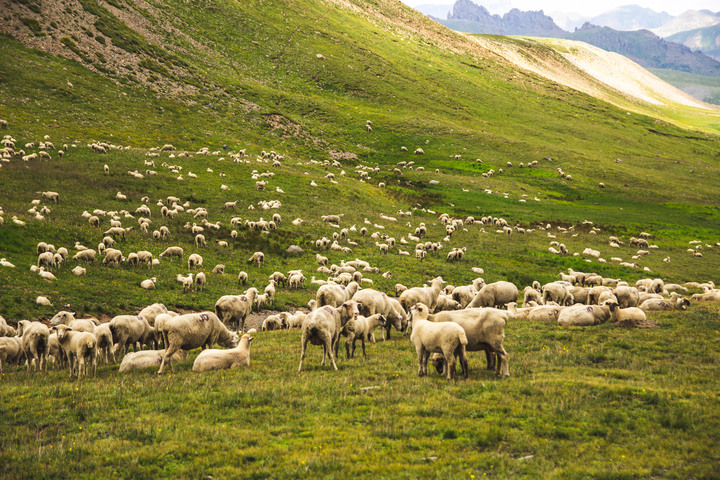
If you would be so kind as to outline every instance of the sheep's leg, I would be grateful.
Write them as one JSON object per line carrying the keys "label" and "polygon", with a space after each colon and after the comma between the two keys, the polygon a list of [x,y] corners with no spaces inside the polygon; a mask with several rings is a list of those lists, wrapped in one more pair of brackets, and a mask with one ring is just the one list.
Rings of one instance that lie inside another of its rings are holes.
{"label": "sheep's leg", "polygon": [[177,352],[178,348],[173,345],[169,345],[166,349],[158,372],[156,373],[160,374],[164,373],[166,362],[168,366],[171,373],[173,371],[172,362],[172,356]]}
{"label": "sheep's leg", "polygon": [[498,374],[502,377],[508,377],[510,376],[509,372],[508,357],[507,353],[501,345],[498,354],[499,359],[498,364]]}
{"label": "sheep's leg", "polygon": [[301,343],[301,352],[299,368],[298,369],[298,373],[300,373],[302,369],[303,362],[305,357],[306,350],[306,346],[308,342],[308,339],[305,331],[303,331]]}
{"label": "sheep's leg", "polygon": [[354,349],[353,347],[353,352],[351,356],[350,347],[350,343],[352,343],[354,347],[355,336],[352,336],[352,339],[349,335],[346,341],[345,340],[346,355],[348,359],[353,358],[354,356]]}
{"label": "sheep's leg", "polygon": [[389,340],[390,340],[391,336],[391,325],[389,324],[385,327],[386,333],[386,339]]}
{"label": "sheep's leg", "polygon": [[486,349],[485,351],[487,364],[487,368],[485,369],[493,371],[496,369],[496,358],[494,352],[490,349]]}
{"label": "sheep's leg", "polygon": [[80,354],[82,355],[78,355],[78,371],[77,373],[78,379],[82,379],[86,374],[86,368],[85,359],[84,355]]}
{"label": "sheep's leg", "polygon": [[356,342],[358,338],[359,337],[354,337],[352,341],[352,349],[351,356],[348,358],[353,358],[356,346]]}
{"label": "sheep's leg", "polygon": [[[334,370],[338,370],[335,360],[335,355],[333,354],[333,350],[331,342],[333,340],[326,335],[325,334],[326,338],[325,340],[326,346],[326,350],[329,352],[330,360],[333,366]],[[339,338],[335,340],[335,344],[337,348]]]}
{"label": "sheep's leg", "polygon": [[446,365],[446,374],[447,380],[451,380],[454,378],[456,367],[456,362],[454,352],[448,354],[444,354]]}
{"label": "sheep's leg", "polygon": [[361,339],[363,354],[364,358],[367,358],[365,347],[365,336],[362,336]]}
{"label": "sheep's leg", "polygon": [[417,358],[418,356],[419,369],[418,376],[421,377],[425,375],[423,371],[423,366],[425,361],[426,361],[424,349],[422,345],[417,345],[416,348]]}
{"label": "sheep's leg", "polygon": [[459,357],[463,374],[466,380],[469,376],[469,371],[468,360],[465,346],[461,346],[460,352],[459,353]]}

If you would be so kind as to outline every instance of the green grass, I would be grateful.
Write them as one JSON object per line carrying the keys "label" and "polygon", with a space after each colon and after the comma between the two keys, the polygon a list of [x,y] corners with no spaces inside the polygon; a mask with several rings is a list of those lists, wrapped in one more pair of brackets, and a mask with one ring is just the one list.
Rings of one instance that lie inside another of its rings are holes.
{"label": "green grass", "polygon": [[369,358],[339,359],[339,372],[320,366],[320,348],[309,349],[304,373],[298,375],[299,331],[256,333],[248,369],[199,374],[189,371],[196,351],[171,374],[158,377],[153,370],[120,375],[113,366],[99,368],[98,379],[68,380],[66,372],[51,371],[42,375],[11,368],[2,375],[0,458],[6,466],[4,478],[95,478],[101,474],[120,478],[201,477],[294,478],[305,475],[327,478],[479,478],[485,476],[514,479],[519,476],[551,478],[712,478],[719,454],[712,447],[720,431],[717,415],[718,395],[717,309],[696,308],[686,313],[658,316],[661,328],[644,330],[620,329],[608,324],[590,328],[561,329],[553,325],[518,321],[508,325],[506,347],[510,353],[511,378],[500,381],[486,370],[479,354],[470,355],[471,379],[449,383],[435,373],[419,380],[414,350],[406,337],[367,346]]}

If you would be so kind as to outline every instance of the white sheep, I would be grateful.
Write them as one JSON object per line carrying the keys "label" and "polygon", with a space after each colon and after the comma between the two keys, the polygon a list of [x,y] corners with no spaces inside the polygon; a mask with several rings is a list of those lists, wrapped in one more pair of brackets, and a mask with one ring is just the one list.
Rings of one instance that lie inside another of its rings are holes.
{"label": "white sheep", "polygon": [[196,292],[198,289],[202,291],[207,283],[207,278],[204,272],[199,272],[195,277],[194,281]]}
{"label": "white sheep", "polygon": [[21,337],[11,336],[13,337],[0,337],[0,373],[2,373],[2,366],[4,362],[11,364],[18,365],[24,356],[24,351]]}
{"label": "white sheep", "polygon": [[152,278],[144,280],[140,283],[141,288],[148,290],[150,290],[155,289],[155,285],[157,281],[157,277],[152,277]]}
{"label": "white sheep", "polygon": [[360,339],[363,352],[363,356],[366,357],[365,341],[372,340],[374,343],[374,329],[380,326],[385,328],[387,320],[386,317],[381,314],[376,314],[368,317],[360,315],[354,320],[354,334],[348,337],[346,344],[346,349],[348,348],[348,344],[352,342],[352,349],[348,353],[348,358],[353,358],[356,346],[356,341]]}
{"label": "white sheep", "polygon": [[115,357],[122,349],[123,357],[127,352],[128,346],[132,346],[134,351],[138,350],[138,344],[145,344],[154,341],[154,332],[147,320],[143,316],[127,315],[120,315],[113,318],[108,325],[113,337]]}
{"label": "white sheep", "polygon": [[181,274],[176,275],[176,280],[183,285],[183,289],[184,293],[186,293],[190,291],[193,287],[194,282],[192,273],[189,273],[186,277]]}
{"label": "white sheep", "polygon": [[256,262],[259,269],[264,263],[264,258],[265,256],[263,252],[254,252],[252,256],[247,260],[247,263],[251,263]]}
{"label": "white sheep", "polygon": [[89,363],[92,367],[93,376],[96,376],[97,360],[97,341],[93,333],[79,331],[75,331],[72,327],[62,324],[52,327],[52,330],[57,332],[57,339],[67,357],[70,374],[71,378],[75,372],[79,379],[87,375],[87,364]]}
{"label": "white sheep", "polygon": [[452,380],[455,373],[456,355],[460,358],[461,366],[466,379],[468,375],[468,364],[465,346],[468,342],[464,329],[459,324],[446,322],[442,323],[435,323],[428,321],[426,315],[418,314],[418,307],[422,305],[425,307],[424,314],[430,313],[428,307],[422,304],[416,304],[411,309],[411,314],[413,318],[413,329],[410,339],[416,350],[419,366],[418,376],[427,376],[427,363],[431,353],[441,353],[445,359],[447,380]]}
{"label": "white sheep", "polygon": [[238,283],[244,286],[247,282],[248,278],[248,274],[246,272],[242,271],[238,273]]}
{"label": "white sheep", "polygon": [[607,305],[597,306],[599,305],[574,305],[563,309],[557,316],[558,325],[563,326],[588,326],[595,325],[606,322],[611,317],[610,307]]}
{"label": "white sheep", "polygon": [[225,350],[217,349],[207,349],[202,351],[195,360],[193,364],[192,370],[198,372],[202,372],[214,370],[229,369],[250,365],[250,348],[253,338],[250,334],[244,334],[240,339],[237,347]]}
{"label": "white sheep", "polygon": [[171,259],[174,257],[178,257],[181,261],[182,260],[184,253],[183,249],[181,247],[177,246],[173,246],[166,248],[166,250],[161,253],[160,253],[159,257],[167,257]]}
{"label": "white sheep", "polygon": [[[390,335],[391,327],[394,326],[396,330],[400,332],[404,331],[406,324],[406,316],[404,310],[397,300],[387,296],[385,293],[370,289],[363,289],[356,292],[352,297],[359,305],[360,314],[367,318],[371,317],[377,314],[383,315],[386,320],[383,324],[384,331],[387,335],[386,339],[390,339]],[[375,343],[374,335],[371,340]]]}
{"label": "white sheep", "polygon": [[244,332],[245,321],[247,317],[252,311],[252,307],[258,294],[258,290],[253,287],[240,295],[226,295],[219,298],[215,305],[215,311],[217,316],[225,323],[230,325],[235,322],[237,332]]}
{"label": "white sheep", "polygon": [[443,283],[445,283],[442,277],[437,277],[432,280],[430,287],[414,287],[402,292],[399,298],[399,301],[405,312],[408,312],[411,307],[418,303],[422,303],[428,306],[431,311],[435,308]]}
{"label": "white sheep", "polygon": [[[127,372],[133,370],[142,370],[149,367],[160,367],[166,350],[162,350],[146,350],[128,353],[123,359],[119,368],[119,372]],[[171,359],[171,361],[178,362],[186,360],[188,355],[187,351],[183,350],[178,350]]]}
{"label": "white sheep", "polygon": [[73,268],[71,272],[75,275],[78,276],[86,275],[86,269],[80,266],[77,266]]}
{"label": "white sheep", "polygon": [[22,338],[22,347],[27,359],[28,373],[32,368],[36,371],[47,371],[47,358],[50,332],[47,326],[39,322],[33,322],[26,320],[22,320],[18,322],[17,336]]}
{"label": "white sheep", "polygon": [[518,289],[513,283],[505,281],[498,281],[484,286],[480,289],[473,300],[467,306],[467,308],[486,307],[501,307],[508,303],[517,301],[518,297]]}
{"label": "white sheep", "polygon": [[324,350],[322,365],[326,364],[326,356],[329,356],[334,370],[338,370],[335,360],[341,330],[359,315],[357,301],[347,301],[338,307],[334,307],[327,305],[319,307],[308,314],[302,324],[301,353],[298,374],[302,371],[303,363],[305,358],[307,342],[310,342],[314,345],[322,345]]}
{"label": "white sheep", "polygon": [[36,304],[43,306],[52,306],[52,304],[48,298],[44,296],[38,296],[35,301]]}
{"label": "white sheep", "polygon": [[328,284],[320,286],[316,294],[316,300],[318,307],[327,305],[335,307],[338,307],[347,301],[351,299],[354,294],[358,291],[360,285],[356,282],[350,282],[347,286],[332,284]]}
{"label": "white sheep", "polygon": [[203,266],[203,258],[200,254],[192,253],[188,258],[188,269],[192,270],[194,268],[199,268]]}
{"label": "white sheep", "polygon": [[179,349],[190,350],[201,347],[210,348],[216,344],[232,349],[238,345],[239,339],[237,334],[228,330],[215,313],[208,311],[183,315],[168,319],[163,325],[163,335],[168,341],[158,373],[164,373],[166,364],[172,372],[172,357]]}

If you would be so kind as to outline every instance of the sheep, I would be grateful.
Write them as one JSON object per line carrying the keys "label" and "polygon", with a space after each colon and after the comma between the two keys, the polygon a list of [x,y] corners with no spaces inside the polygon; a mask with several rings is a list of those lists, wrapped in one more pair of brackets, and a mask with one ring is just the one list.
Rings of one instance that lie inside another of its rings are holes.
{"label": "sheep", "polygon": [[670,299],[647,299],[639,305],[639,308],[644,311],[657,311],[680,310],[685,310],[690,305],[690,301],[687,299],[679,296],[676,292],[672,292]]}
{"label": "sheep", "polygon": [[306,353],[306,348],[308,341],[315,345],[322,345],[324,350],[322,365],[325,364],[328,353],[334,370],[338,370],[335,360],[341,330],[350,322],[354,331],[354,321],[359,315],[357,302],[349,300],[336,307],[328,305],[321,306],[307,315],[302,325],[301,352],[298,373],[301,373]]}
{"label": "sheep", "polygon": [[46,364],[49,345],[49,338],[50,332],[47,326],[39,322],[33,322],[26,320],[22,320],[18,322],[17,335],[21,337],[23,350],[27,359],[27,371],[30,372],[32,367],[36,371],[47,371],[47,364]]}
{"label": "sheep", "polygon": [[374,344],[374,337],[373,330],[379,326],[385,328],[387,322],[386,317],[380,314],[377,314],[367,317],[360,315],[355,319],[354,326],[354,333],[351,338],[349,337],[346,343],[346,348],[348,348],[348,343],[352,343],[352,349],[348,354],[348,358],[353,358],[356,346],[356,341],[360,340],[362,345],[363,357],[367,357],[366,353],[365,344],[366,341],[372,339]]}
{"label": "sheep", "polygon": [[108,323],[103,323],[105,324],[96,325],[92,332],[97,342],[96,344],[97,354],[103,360],[105,364],[109,364],[111,361],[115,363],[115,357],[113,349],[114,345],[112,334]]}
{"label": "sheep", "polygon": [[328,258],[319,254],[316,254],[316,260],[319,265],[323,266],[327,266],[328,264]]}
{"label": "sheep", "polygon": [[194,268],[198,268],[202,267],[203,263],[203,258],[201,255],[193,253],[188,258],[188,269],[192,270]]}
{"label": "sheep", "polygon": [[75,319],[74,314],[67,311],[59,311],[50,321],[50,326],[57,326],[63,324],[72,328],[76,331],[87,332],[91,333],[94,332],[95,328],[99,324],[98,320],[92,317],[85,319]]}
{"label": "sheep", "polygon": [[221,297],[217,300],[214,308],[217,316],[230,326],[234,322],[236,325],[236,332],[244,333],[245,320],[252,309],[255,299],[258,294],[258,290],[253,287],[240,295],[226,295]]}
{"label": "sheep", "polygon": [[86,269],[82,267],[78,266],[75,266],[71,271],[74,275],[79,276],[86,275]]}
{"label": "sheep", "polygon": [[52,304],[48,298],[44,296],[38,296],[35,301],[36,305],[47,306],[52,306]]}
{"label": "sheep", "polygon": [[[124,357],[119,367],[119,372],[123,373],[133,370],[141,370],[150,367],[157,367],[161,365],[165,350],[146,350],[142,351],[129,353]],[[178,362],[186,360],[188,355],[187,351],[183,350],[179,350],[172,356],[171,361]]]}
{"label": "sheep", "polygon": [[58,202],[59,204],[59,198],[60,194],[56,192],[50,191],[45,191],[47,192],[42,192],[42,197],[46,199],[50,200],[57,204]]}
{"label": "sheep", "polygon": [[467,308],[486,307],[501,307],[508,303],[517,301],[518,295],[518,289],[513,283],[505,281],[500,281],[484,285],[478,292],[475,297],[467,306]]}
{"label": "sheep", "polygon": [[612,319],[615,323],[616,326],[639,325],[644,324],[647,320],[645,312],[641,309],[636,307],[620,308],[617,303],[609,303],[609,307]]}
{"label": "sheep", "polygon": [[192,370],[198,372],[236,368],[250,365],[250,348],[253,338],[250,334],[244,334],[240,339],[237,347],[225,350],[217,349],[208,349],[201,352],[195,360],[193,364]]}
{"label": "sheep", "polygon": [[589,326],[603,323],[609,319],[611,315],[609,304],[600,306],[596,305],[575,305],[562,309],[557,316],[558,325],[563,326]]}
{"label": "sheep", "polygon": [[572,298],[570,292],[570,287],[566,284],[562,282],[553,282],[543,286],[542,301],[536,303],[543,304],[547,304],[550,302],[554,302],[560,305],[567,305],[571,304]]}
{"label": "sheep", "polygon": [[343,215],[324,215],[320,217],[323,222],[331,223],[334,223],[339,225],[340,221],[340,217]]}
{"label": "sheep", "polygon": [[[390,339],[390,335],[391,327],[394,326],[396,330],[400,332],[404,331],[406,318],[405,313],[399,303],[394,302],[392,298],[387,296],[385,293],[370,289],[363,289],[358,291],[352,296],[352,300],[358,301],[360,314],[367,318],[371,317],[377,314],[382,314],[387,321],[383,323],[384,331],[387,335],[386,339]],[[374,335],[371,342],[375,343]]]}
{"label": "sheep", "polygon": [[430,353],[441,353],[445,358],[447,379],[452,380],[455,373],[456,355],[460,358],[461,366],[466,379],[468,375],[468,364],[465,346],[469,343],[464,329],[459,324],[446,322],[440,323],[434,323],[427,320],[429,309],[426,305],[419,303],[411,307],[411,313],[413,320],[413,329],[410,339],[415,347],[418,358],[419,368],[418,377],[427,376],[427,364]]}
{"label": "sheep", "polygon": [[122,262],[123,258],[121,251],[113,248],[106,248],[105,258],[103,260],[103,264],[108,264],[112,263],[118,266]]}
{"label": "sheep", "polygon": [[74,372],[79,379],[87,375],[87,364],[90,363],[94,377],[96,376],[97,360],[97,341],[93,333],[78,331],[64,324],[52,326],[52,330],[57,332],[57,339],[67,357],[71,378]]}
{"label": "sheep", "polygon": [[164,323],[163,335],[168,341],[158,373],[162,374],[165,370],[166,364],[172,372],[172,356],[180,349],[189,350],[202,347],[209,348],[216,344],[228,348],[235,348],[239,342],[239,338],[237,334],[228,330],[216,314],[209,311],[182,315],[169,319]]}
{"label": "sheep", "polygon": [[435,312],[445,311],[458,310],[462,308],[459,302],[455,301],[451,296],[447,295],[443,295],[439,295],[435,310]]}
{"label": "sheep", "polygon": [[109,322],[108,326],[112,334],[114,345],[114,355],[116,356],[122,350],[123,356],[127,352],[128,346],[132,346],[134,351],[138,351],[138,343],[143,344],[150,339],[153,334],[153,330],[149,323],[143,316],[127,315],[120,315],[115,317]]}
{"label": "sheep", "polygon": [[639,303],[639,292],[637,288],[630,287],[626,286],[620,286],[613,290],[613,291],[618,301],[618,305],[622,308],[637,307]]}
{"label": "sheep", "polygon": [[20,337],[12,336],[14,337],[0,337],[0,375],[2,372],[4,362],[11,364],[18,365],[24,356],[24,352],[22,340]]}
{"label": "sheep", "polygon": [[161,253],[160,253],[159,257],[167,257],[171,259],[174,257],[178,257],[181,261],[182,260],[184,253],[183,249],[178,246],[172,246],[167,248]]}
{"label": "sheep", "polygon": [[202,291],[207,283],[207,278],[204,272],[200,272],[195,276],[194,280],[195,288],[196,292],[198,289]]}
{"label": "sheep", "polygon": [[304,284],[306,280],[306,279],[302,273],[296,273],[292,275],[291,275],[289,279],[289,289],[291,289],[296,288],[294,289],[304,288]]}
{"label": "sheep", "polygon": [[246,272],[242,271],[238,273],[238,283],[244,286],[247,282],[248,278],[248,274]]}
{"label": "sheep", "polygon": [[263,321],[261,327],[261,331],[270,331],[279,330],[283,328],[283,321],[280,315],[268,315]]}
{"label": "sheep", "polygon": [[263,264],[264,266],[264,253],[262,252],[254,252],[252,256],[247,260],[247,263],[251,263],[256,262],[259,269]]}
{"label": "sheep", "polygon": [[434,310],[444,281],[441,277],[435,277],[432,281],[430,287],[414,287],[402,292],[399,298],[399,301],[404,311],[408,312],[411,307],[418,303],[422,303],[428,306],[432,310]]}
{"label": "sheep", "polygon": [[[495,370],[496,374],[502,377],[509,377],[508,355],[503,346],[504,333],[508,320],[515,317],[515,313],[511,311],[505,311],[489,308],[472,308],[459,311],[450,311],[437,313],[430,316],[426,306],[419,305],[415,312],[418,316],[437,323],[444,322],[452,322],[461,326],[465,332],[468,340],[465,351],[485,351],[487,360],[487,369]],[[434,355],[433,363],[440,374],[446,366],[444,358],[440,355]],[[511,302],[514,311],[515,302]]]}
{"label": "sheep", "polygon": [[460,308],[465,308],[474,298],[477,293],[477,291],[473,285],[467,285],[454,288],[451,295],[454,300],[460,304]]}
{"label": "sheep", "polygon": [[321,307],[327,305],[334,307],[338,307],[352,298],[359,288],[359,284],[356,282],[350,282],[347,286],[332,284],[323,285],[319,287],[316,296],[316,300],[318,307]]}

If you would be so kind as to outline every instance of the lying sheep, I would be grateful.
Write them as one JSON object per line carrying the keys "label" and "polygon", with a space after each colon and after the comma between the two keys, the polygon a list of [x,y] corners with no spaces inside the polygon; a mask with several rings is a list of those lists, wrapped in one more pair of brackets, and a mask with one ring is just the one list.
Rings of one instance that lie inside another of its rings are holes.
{"label": "lying sheep", "polygon": [[359,314],[357,302],[351,300],[345,302],[339,307],[334,307],[327,305],[319,307],[307,315],[302,325],[301,352],[298,374],[301,372],[306,352],[306,348],[308,341],[314,345],[322,345],[324,350],[322,365],[326,364],[326,356],[329,354],[334,370],[338,370],[335,359],[341,331],[347,323],[355,320]]}
{"label": "lying sheep", "polygon": [[595,325],[606,322],[611,317],[610,307],[607,305],[575,305],[563,309],[558,315],[557,320],[559,326],[588,326]]}
{"label": "lying sheep", "polygon": [[47,326],[39,322],[33,322],[26,320],[22,320],[18,322],[17,335],[21,337],[23,350],[27,359],[28,372],[30,372],[32,367],[35,371],[47,371],[47,358],[50,332]]}
{"label": "lying sheep", "polygon": [[163,374],[166,364],[172,372],[172,357],[179,349],[188,350],[202,347],[210,348],[216,344],[232,349],[238,345],[239,338],[237,334],[228,330],[215,313],[207,311],[206,312],[187,314],[171,318],[164,323],[163,335],[167,338],[167,342],[165,353],[157,374]]}
{"label": "lying sheep", "polygon": [[[427,320],[429,309],[424,305],[419,303],[411,308],[411,315],[413,319],[413,329],[410,339],[416,350],[419,366],[418,376],[427,376],[427,363],[431,353],[441,353],[444,357],[446,365],[446,375],[448,380],[453,380],[455,372],[456,356],[460,358],[461,366],[466,379],[468,375],[468,365],[465,347],[468,342],[464,329],[456,323],[434,323]],[[418,307],[423,308],[422,313],[418,314]]]}
{"label": "lying sheep", "polygon": [[217,349],[211,349],[203,350],[194,361],[192,370],[198,372],[202,372],[214,370],[229,369],[250,365],[250,348],[253,338],[250,334],[244,334],[240,339],[237,347],[225,350]]}
{"label": "lying sheep", "polygon": [[648,299],[640,304],[639,308],[645,311],[658,311],[681,310],[685,310],[690,305],[690,301],[687,299],[679,296],[676,292],[672,292],[670,299]]}
{"label": "lying sheep", "polygon": [[240,295],[226,295],[219,298],[215,305],[215,313],[225,323],[229,325],[236,324],[236,332],[244,332],[245,321],[252,309],[255,299],[258,294],[258,290],[253,287]]}
{"label": "lying sheep", "polygon": [[63,350],[67,356],[68,364],[71,378],[75,373],[79,379],[87,375],[87,368],[88,362],[92,367],[93,376],[96,377],[97,359],[97,341],[93,333],[77,331],[66,325],[62,324],[52,327],[52,329],[57,332],[57,338]]}
{"label": "lying sheep", "polygon": [[636,307],[620,308],[617,303],[610,303],[609,308],[611,313],[611,317],[617,326],[636,325],[643,325],[647,320],[645,312],[641,309]]}
{"label": "lying sheep", "polygon": [[[123,358],[119,368],[119,372],[127,372],[133,370],[141,370],[150,367],[157,367],[161,365],[165,352],[164,348],[163,350],[145,350],[137,352],[129,353]],[[183,350],[179,350],[172,356],[171,361],[178,362],[186,360],[188,355],[187,351]]]}
{"label": "lying sheep", "polygon": [[155,289],[155,285],[157,281],[157,277],[151,277],[153,278],[143,280],[140,284],[141,288],[148,290],[150,290]]}

